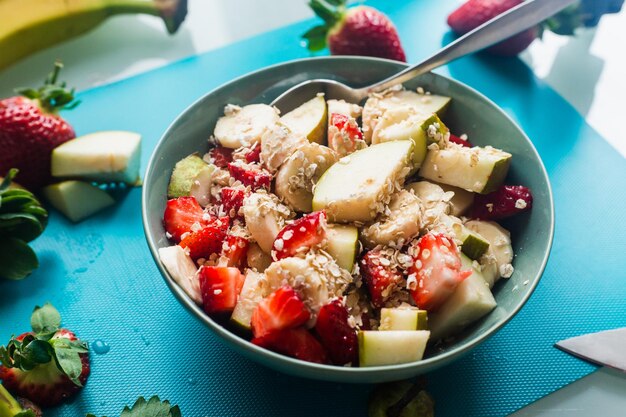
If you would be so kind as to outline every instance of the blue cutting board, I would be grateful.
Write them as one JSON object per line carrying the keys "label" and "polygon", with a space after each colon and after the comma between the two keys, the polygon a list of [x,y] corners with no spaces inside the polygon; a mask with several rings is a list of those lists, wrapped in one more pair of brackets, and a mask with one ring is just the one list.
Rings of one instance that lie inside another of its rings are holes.
{"label": "blue cutting board", "polygon": [[[103,340],[111,346],[109,354],[92,356],[92,376],[83,393],[72,403],[48,412],[49,417],[77,417],[87,413],[114,416],[140,395],[158,395],[180,405],[185,417],[216,416],[364,416],[370,386],[317,382],[281,375],[258,365],[230,351],[182,308],[170,293],[152,261],[142,232],[140,189],[132,189],[112,208],[75,226],[53,211],[47,231],[33,243],[42,264],[32,276],[20,282],[0,282],[0,341],[28,329],[29,315],[34,305],[50,301],[60,309],[65,323],[87,341]],[[623,219],[626,202],[626,161],[599,136],[567,102],[542,82],[519,60],[474,55],[440,70],[484,93],[512,115],[532,139],[546,164],[554,189],[557,222],[554,246],[548,267],[534,295],[520,313],[495,336],[461,360],[428,376],[430,389],[437,402],[437,417],[503,416],[596,369],[553,348],[553,343],[569,336],[626,325],[626,288],[625,281],[626,225]],[[211,89],[239,75],[277,62],[309,56],[297,39],[313,22],[296,24],[129,79],[80,93],[81,106],[65,115],[80,134],[101,130],[120,129],[139,131],[143,136],[143,166],[163,131],[185,107]],[[389,2],[380,0],[367,3],[382,9],[396,22],[410,62],[424,57],[449,40],[444,22],[456,0]]]}

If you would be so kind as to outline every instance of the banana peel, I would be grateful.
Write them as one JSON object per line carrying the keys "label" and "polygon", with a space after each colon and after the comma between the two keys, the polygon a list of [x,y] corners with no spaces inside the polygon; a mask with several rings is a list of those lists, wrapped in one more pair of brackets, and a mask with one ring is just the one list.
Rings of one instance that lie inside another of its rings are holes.
{"label": "banana peel", "polygon": [[0,66],[0,70],[35,52],[78,36],[92,30],[111,16],[121,14],[148,14],[162,18],[169,33],[175,33],[185,19],[187,12],[187,0],[0,0]]}

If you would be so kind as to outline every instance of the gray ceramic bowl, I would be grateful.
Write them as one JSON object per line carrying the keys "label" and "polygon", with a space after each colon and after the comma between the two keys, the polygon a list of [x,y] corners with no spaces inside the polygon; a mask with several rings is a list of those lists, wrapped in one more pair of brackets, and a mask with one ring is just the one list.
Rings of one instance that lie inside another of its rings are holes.
{"label": "gray ceramic bowl", "polygon": [[147,241],[158,268],[175,296],[189,311],[234,350],[264,365],[286,373],[308,378],[357,383],[369,383],[403,379],[427,372],[456,360],[494,334],[516,314],[528,299],[539,281],[547,261],[552,242],[554,227],[553,199],[546,171],[532,143],[514,122],[492,102],[476,91],[460,83],[436,74],[427,74],[405,86],[409,88],[423,87],[428,91],[453,97],[444,121],[456,132],[466,132],[476,145],[491,145],[504,149],[514,155],[507,183],[524,184],[533,190],[534,204],[531,212],[512,219],[505,224],[511,231],[516,256],[514,261],[515,273],[511,279],[501,281],[493,289],[498,306],[494,311],[468,329],[453,343],[428,355],[422,361],[398,365],[363,368],[352,368],[320,365],[297,360],[262,349],[241,338],[207,316],[172,279],[159,261],[157,249],[169,245],[162,224],[162,217],[166,201],[166,189],[172,169],[176,162],[191,153],[207,151],[207,139],[226,103],[243,104],[259,102],[268,103],[281,92],[300,81],[316,78],[329,78],[338,79],[354,86],[361,86],[382,79],[403,68],[404,64],[386,60],[357,57],[326,57],[288,62],[257,71],[234,80],[208,93],[185,110],[166,131],[154,151],[148,165],[143,188],[143,221]]}

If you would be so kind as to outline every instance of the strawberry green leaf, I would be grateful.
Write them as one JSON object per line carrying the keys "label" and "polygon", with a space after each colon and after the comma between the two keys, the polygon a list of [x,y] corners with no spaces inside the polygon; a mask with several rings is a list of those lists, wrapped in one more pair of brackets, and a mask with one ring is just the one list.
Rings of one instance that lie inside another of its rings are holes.
{"label": "strawberry green leaf", "polygon": [[33,362],[37,364],[44,364],[49,362],[53,353],[51,345],[45,341],[36,339],[31,342],[24,348],[22,353],[28,360]]}
{"label": "strawberry green leaf", "polygon": [[82,362],[78,352],[68,348],[59,348],[55,347],[54,351],[56,360],[59,367],[75,385],[82,387],[82,383],[78,379],[82,372]]}
{"label": "strawberry green leaf", "polygon": [[301,36],[307,41],[307,46],[310,51],[318,51],[324,49],[326,46],[326,36],[328,32],[329,28],[327,25],[319,25],[312,28]]}
{"label": "strawberry green leaf", "polygon": [[22,240],[11,237],[2,237],[0,240],[0,278],[15,280],[23,279],[39,266],[35,252]]}
{"label": "strawberry green leaf", "polygon": [[132,407],[125,407],[121,414],[121,417],[181,417],[179,406],[171,406],[168,401],[161,401],[158,396],[153,396],[147,401],[142,397],[139,398]]}
{"label": "strawberry green leaf", "polygon": [[36,415],[33,410],[28,409],[30,410],[25,410],[21,411],[13,416],[14,417],[36,417]]}
{"label": "strawberry green leaf", "polygon": [[309,5],[318,17],[319,17],[330,27],[334,26],[341,19],[343,12],[343,7],[337,8],[327,2],[323,0],[310,0]]}
{"label": "strawberry green leaf", "polygon": [[5,177],[0,184],[0,192],[1,194],[4,190],[8,189],[13,179],[17,174],[19,169],[13,168],[8,171],[8,172]]}
{"label": "strawberry green leaf", "polygon": [[36,306],[31,317],[31,327],[35,333],[41,333],[54,332],[60,328],[61,321],[61,317],[58,311],[50,303],[46,303],[43,307]]}

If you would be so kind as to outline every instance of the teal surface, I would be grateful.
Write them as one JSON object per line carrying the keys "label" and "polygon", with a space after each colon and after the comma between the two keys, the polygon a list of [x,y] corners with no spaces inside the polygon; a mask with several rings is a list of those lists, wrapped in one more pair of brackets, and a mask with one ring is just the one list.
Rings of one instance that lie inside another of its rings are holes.
{"label": "teal surface", "polygon": [[[103,340],[112,347],[106,355],[92,355],[92,376],[83,393],[74,402],[47,413],[51,417],[74,417],[90,413],[113,416],[138,396],[158,394],[180,405],[185,417],[218,416],[365,416],[369,386],[316,382],[285,376],[262,367],[225,348],[205,327],[191,317],[169,292],[152,261],[142,231],[140,209],[141,190],[133,189],[114,207],[75,226],[54,212],[48,229],[33,245],[40,257],[42,267],[24,282],[0,282],[0,340],[27,329],[31,307],[49,300],[59,308],[67,325],[88,341]],[[536,78],[520,60],[478,56],[462,59],[441,71],[483,92],[513,116],[534,142],[550,174],[555,196],[557,226],[552,255],[540,286],[520,313],[501,331],[462,360],[429,375],[429,387],[437,400],[437,417],[474,416],[503,416],[592,371],[594,367],[552,348],[554,342],[573,335],[626,325],[626,286],[625,282],[626,224],[622,219],[626,200],[626,162],[560,96]],[[84,103],[66,116],[80,134],[107,129],[138,130],[144,137],[143,164],[165,128],[186,106],[212,88],[239,75],[267,65],[309,55],[298,45],[297,38],[310,24],[306,21],[136,77],[79,94]],[[445,42],[444,19],[456,1],[380,2],[368,2],[387,12],[396,22],[411,62],[423,57]]]}

